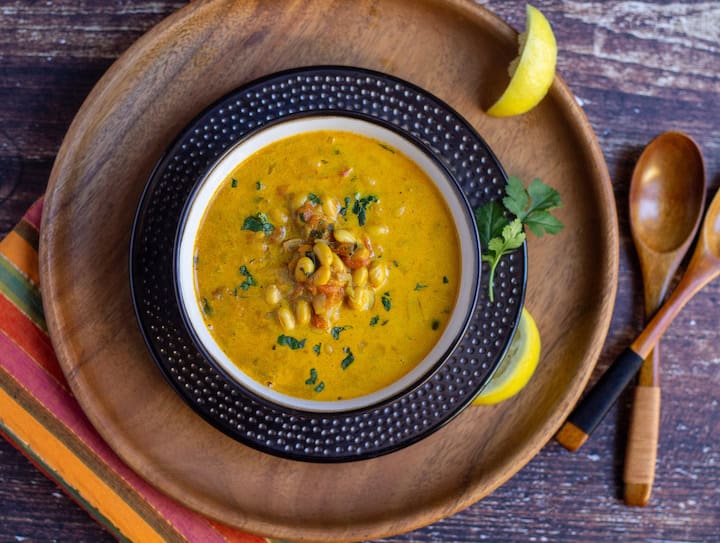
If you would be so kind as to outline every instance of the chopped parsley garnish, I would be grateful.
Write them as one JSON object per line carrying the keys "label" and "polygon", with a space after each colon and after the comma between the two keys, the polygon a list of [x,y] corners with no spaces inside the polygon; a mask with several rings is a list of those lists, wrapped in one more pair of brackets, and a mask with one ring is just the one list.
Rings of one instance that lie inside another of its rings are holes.
{"label": "chopped parsley garnish", "polygon": [[346,217],[347,212],[351,202],[351,198],[349,197],[345,197],[344,200],[344,206],[339,210],[339,214],[344,217]]}
{"label": "chopped parsley garnish", "polygon": [[392,305],[391,300],[391,296],[389,292],[386,292],[382,295],[381,300],[382,304],[386,311],[390,311]]}
{"label": "chopped parsley garnish", "polygon": [[321,352],[322,343],[317,343],[319,344],[315,344],[312,349],[316,354],[318,356],[320,356]]}
{"label": "chopped parsley garnish", "polygon": [[278,337],[277,342],[280,346],[288,346],[291,350],[295,350],[303,348],[305,344],[306,339],[299,340],[291,336],[287,336],[283,334]]}
{"label": "chopped parsley garnish", "polygon": [[355,201],[353,205],[352,212],[357,215],[359,224],[360,226],[364,226],[366,221],[366,215],[367,209],[370,204],[374,202],[378,202],[378,198],[374,195],[369,195],[361,198],[358,192],[355,197]]}
{"label": "chopped parsley garnish", "polygon": [[449,280],[447,276],[443,276],[442,281],[445,284],[449,283]]}
{"label": "chopped parsley garnish", "polygon": [[436,330],[438,329],[440,325],[440,321],[436,319],[433,319],[431,323],[431,326],[432,330]]}
{"label": "chopped parsley garnish", "polygon": [[428,287],[426,286],[428,285],[417,283],[414,289],[415,291],[419,291]]}
{"label": "chopped parsley garnish", "polygon": [[379,143],[380,147],[392,153],[393,154],[395,154],[395,150],[388,146],[388,145],[381,143]]}
{"label": "chopped parsley garnish", "polygon": [[317,379],[318,376],[317,371],[315,368],[311,368],[310,371],[310,376],[305,382],[305,384],[309,385],[313,385],[316,383]]}
{"label": "chopped parsley garnish", "polygon": [[274,229],[274,225],[271,224],[267,216],[263,212],[259,212],[254,216],[248,216],[244,221],[242,228],[242,230],[249,230],[253,232],[262,232],[266,235],[270,234]]}
{"label": "chopped parsley garnish", "polygon": [[350,349],[347,347],[342,350],[348,355],[341,361],[341,367],[344,371],[347,367],[353,363],[355,359],[353,354]]}
{"label": "chopped parsley garnish", "polygon": [[392,260],[392,265],[393,263],[394,267],[398,268],[399,266],[399,264],[397,260]]}
{"label": "chopped parsley garnish", "polygon": [[308,193],[308,198],[313,204],[317,205],[321,205],[322,203],[321,199],[316,195],[313,193]]}
{"label": "chopped parsley garnish", "polygon": [[203,297],[202,302],[202,310],[205,315],[208,316],[212,315],[213,311],[212,307],[206,298]]}
{"label": "chopped parsley garnish", "polygon": [[332,337],[336,340],[339,340],[340,334],[342,332],[346,330],[351,328],[351,326],[344,326],[340,327],[334,327],[331,329],[331,333]]}
{"label": "chopped parsley garnish", "polygon": [[325,385],[323,381],[321,381],[321,382],[316,385],[318,386],[315,386],[314,391],[318,393],[325,389]]}
{"label": "chopped parsley garnish", "polygon": [[381,326],[384,326],[388,324],[389,320],[384,320],[381,324]]}
{"label": "chopped parsley garnish", "polygon": [[378,324],[379,320],[379,315],[375,315],[370,321],[370,326],[375,326]]}
{"label": "chopped parsley garnish", "polygon": [[255,184],[256,190],[262,190],[264,187],[259,179]]}
{"label": "chopped parsley garnish", "polygon": [[238,184],[238,183],[237,179],[233,178],[231,180],[231,187],[233,188],[237,188]]}
{"label": "chopped parsley garnish", "polygon": [[247,291],[250,286],[256,286],[256,282],[246,266],[242,265],[239,269],[240,272],[245,278],[244,282],[237,287],[243,290]]}
{"label": "chopped parsley garnish", "polygon": [[336,155],[340,155],[341,153],[341,151],[337,148],[333,150],[333,153]]}

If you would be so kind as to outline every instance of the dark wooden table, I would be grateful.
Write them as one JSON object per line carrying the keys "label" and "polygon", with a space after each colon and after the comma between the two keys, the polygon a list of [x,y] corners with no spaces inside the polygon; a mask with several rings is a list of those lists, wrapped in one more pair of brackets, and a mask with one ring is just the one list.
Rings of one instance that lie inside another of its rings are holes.
{"label": "dark wooden table", "polygon": [[[622,470],[629,412],[628,393],[580,452],[572,455],[552,441],[510,481],[481,502],[452,517],[421,530],[386,541],[478,542],[583,541],[720,542],[720,281],[716,281],[686,307],[666,334],[662,344],[663,368],[663,407],[655,489],[648,508],[627,508],[622,501]],[[714,0],[677,2],[663,0],[595,2],[536,0],[536,4],[552,22],[559,44],[558,69],[576,95],[597,134],[613,180],[620,221],[620,283],[610,332],[593,381],[639,330],[643,310],[641,279],[628,227],[627,192],[632,169],[643,146],[655,135],[668,129],[683,130],[695,138],[705,153],[709,196],[720,183],[720,2]],[[8,231],[43,190],[63,135],[88,92],[117,56],[150,27],[185,3],[176,1],[0,0],[0,235]],[[112,541],[112,538],[6,442],[0,440],[0,541]],[[481,1],[519,29],[524,27],[524,1]]]}

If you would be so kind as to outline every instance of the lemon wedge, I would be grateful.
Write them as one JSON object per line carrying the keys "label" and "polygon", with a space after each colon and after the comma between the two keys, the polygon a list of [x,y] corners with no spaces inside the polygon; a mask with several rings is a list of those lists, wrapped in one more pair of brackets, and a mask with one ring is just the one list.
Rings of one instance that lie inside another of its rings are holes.
{"label": "lemon wedge", "polygon": [[528,383],[536,368],[540,357],[541,344],[539,332],[536,323],[527,309],[523,308],[518,328],[511,342],[507,352],[493,375],[483,390],[473,401],[473,405],[491,405],[507,399],[516,394]]}
{"label": "lemon wedge", "polygon": [[536,8],[528,4],[526,8],[526,32],[518,35],[519,48],[519,56],[511,62],[508,69],[511,80],[503,94],[487,112],[490,116],[503,117],[525,113],[537,105],[547,93],[554,78],[557,55],[557,47],[555,37],[549,23],[543,14]]}

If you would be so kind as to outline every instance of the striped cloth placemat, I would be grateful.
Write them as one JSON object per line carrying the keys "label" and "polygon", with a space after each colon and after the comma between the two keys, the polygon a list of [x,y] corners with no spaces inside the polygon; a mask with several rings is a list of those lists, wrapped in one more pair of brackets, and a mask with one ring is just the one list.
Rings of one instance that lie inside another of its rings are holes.
{"label": "striped cloth placemat", "polygon": [[281,542],[256,536],[223,525],[186,508],[160,492],[139,477],[118,458],[91,425],[73,396],[57,361],[48,335],[39,289],[38,244],[42,205],[40,200],[27,213],[13,231],[0,242],[0,433],[98,522],[119,540],[143,543],[152,542],[252,543]]}

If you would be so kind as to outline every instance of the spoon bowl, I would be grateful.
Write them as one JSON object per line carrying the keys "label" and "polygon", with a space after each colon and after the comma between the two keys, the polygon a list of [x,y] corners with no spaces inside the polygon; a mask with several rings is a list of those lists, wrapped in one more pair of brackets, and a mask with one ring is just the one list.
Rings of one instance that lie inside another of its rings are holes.
{"label": "spoon bowl", "polygon": [[700,150],[692,139],[680,132],[667,132],[654,139],[643,152],[635,168],[632,178],[629,198],[630,204],[630,227],[640,262],[645,292],[646,313],[653,313],[665,296],[667,289],[699,226],[705,201],[705,179],[703,159]]}

